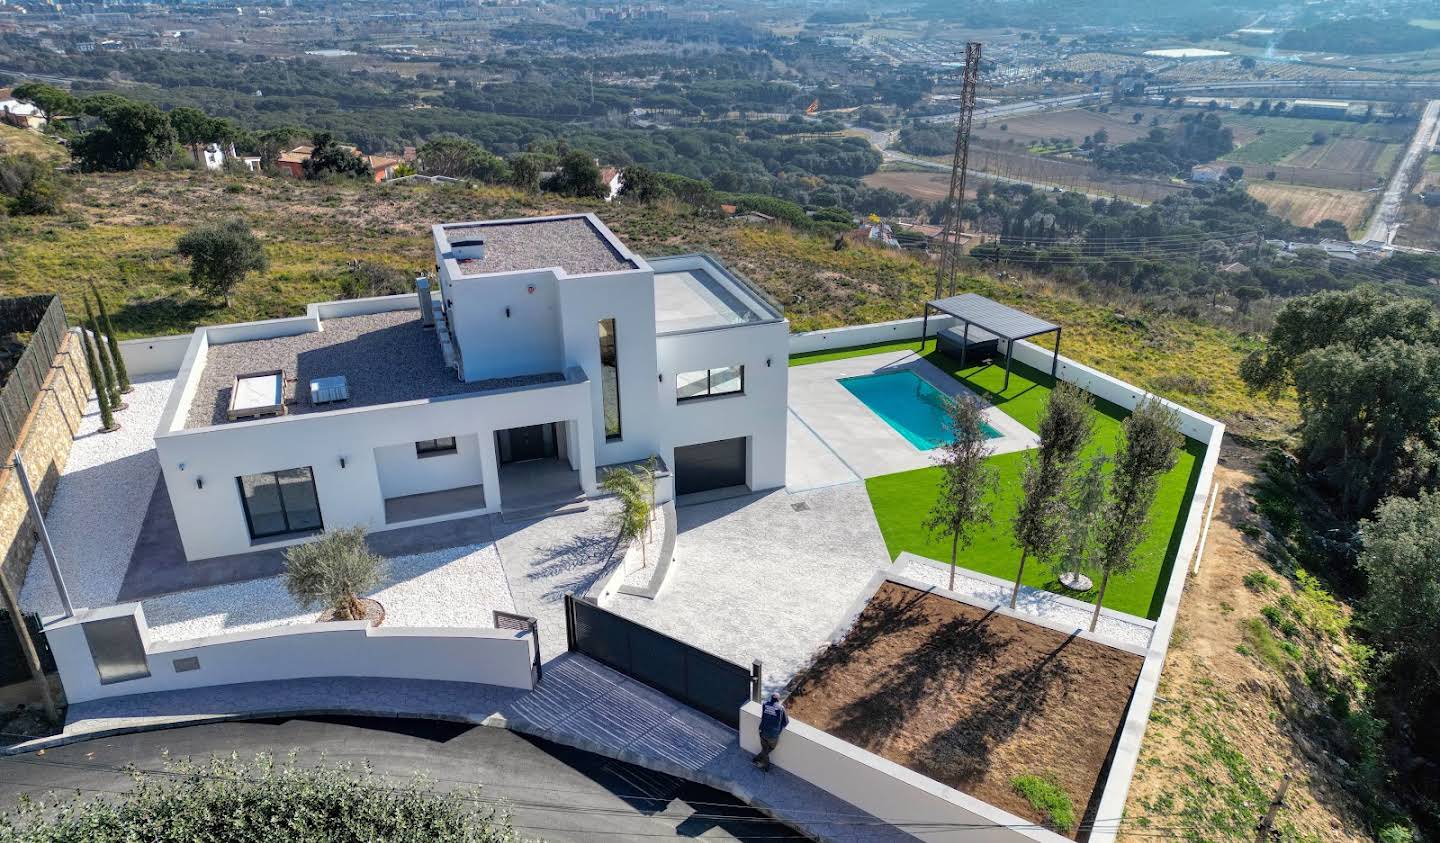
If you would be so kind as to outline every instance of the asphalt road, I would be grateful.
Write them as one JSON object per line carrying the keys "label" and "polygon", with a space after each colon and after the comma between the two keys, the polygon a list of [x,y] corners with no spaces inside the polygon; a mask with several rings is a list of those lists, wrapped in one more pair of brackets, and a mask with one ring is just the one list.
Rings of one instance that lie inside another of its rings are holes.
{"label": "asphalt road", "polygon": [[1417,161],[1427,157],[1440,136],[1440,100],[1431,100],[1422,111],[1415,133],[1372,216],[1369,227],[1362,239],[1390,243],[1394,238],[1401,215],[1401,207],[1411,187],[1411,178]]}
{"label": "asphalt road", "polygon": [[266,751],[280,758],[294,750],[302,762],[334,764],[370,762],[376,773],[404,782],[416,773],[424,773],[438,790],[466,790],[481,786],[480,797],[505,800],[514,826],[523,836],[561,843],[576,841],[701,839],[705,840],[804,839],[789,828],[768,819],[727,794],[629,765],[490,727],[370,718],[328,718],[221,723],[103,738],[29,755],[0,758],[0,807],[11,809],[22,795],[81,793],[87,797],[129,789],[130,777],[122,768],[128,763],[143,769],[164,770],[165,756],[203,758],[235,752],[245,757]]}

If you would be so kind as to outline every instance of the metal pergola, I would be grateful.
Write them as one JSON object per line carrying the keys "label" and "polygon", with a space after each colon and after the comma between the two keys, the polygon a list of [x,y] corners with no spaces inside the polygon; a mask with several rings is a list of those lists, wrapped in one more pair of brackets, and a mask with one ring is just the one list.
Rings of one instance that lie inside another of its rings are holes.
{"label": "metal pergola", "polygon": [[963,367],[966,348],[969,344],[972,325],[987,335],[982,341],[992,338],[1006,340],[1005,382],[1002,391],[1008,389],[1010,376],[1014,342],[1054,331],[1055,341],[1051,372],[1052,379],[1057,373],[1061,327],[1024,312],[999,303],[974,293],[967,293],[927,302],[925,306],[920,347],[922,351],[928,336],[928,319],[932,309],[953,317],[963,323],[960,363]]}

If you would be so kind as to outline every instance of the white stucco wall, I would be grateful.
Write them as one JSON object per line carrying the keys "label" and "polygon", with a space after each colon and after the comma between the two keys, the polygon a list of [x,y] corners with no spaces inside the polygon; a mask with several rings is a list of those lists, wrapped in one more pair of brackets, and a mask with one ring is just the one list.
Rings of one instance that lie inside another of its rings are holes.
{"label": "white stucco wall", "polygon": [[[753,491],[781,487],[785,484],[786,412],[788,389],[788,323],[780,322],[665,335],[658,338],[659,404],[663,432],[661,454],[667,465],[674,469],[674,450],[678,447],[738,437],[747,437],[747,483]],[[744,393],[680,402],[676,398],[676,376],[681,373],[744,364]]]}
{"label": "white stucco wall", "polygon": [[[642,459],[659,451],[659,420],[654,387],[657,374],[653,272],[647,269],[606,275],[577,276],[560,280],[562,325],[567,364],[582,367],[590,378],[594,445],[599,465]],[[599,337],[599,321],[609,318],[615,319],[619,378],[621,438],[607,442],[603,422],[603,400]]]}
{"label": "white stucco wall", "polygon": [[[584,446],[591,441],[590,384],[576,368],[571,381],[510,390],[282,417],[163,433],[156,436],[156,447],[187,557],[193,560],[294,543],[295,539],[253,544],[246,525],[236,478],[247,474],[311,466],[325,528],[364,525],[373,530],[386,529],[381,477],[375,449],[391,446],[412,447],[416,440],[473,434],[477,443],[492,443],[495,430],[560,421],[574,421],[581,435],[577,454],[582,488],[594,491],[594,451]],[[493,447],[477,448],[488,511],[497,511],[503,502]]]}
{"label": "white stucco wall", "polygon": [[[260,681],[328,677],[362,677],[478,683],[532,689],[533,638],[519,631],[482,628],[371,627],[365,621],[304,624],[179,642],[152,643],[141,604],[129,603],[94,611],[82,609],[74,618],[47,624],[46,633],[70,704],[110,697]],[[100,618],[132,618],[144,647],[150,676],[102,685],[82,627],[86,621]],[[177,671],[176,660],[197,658],[198,668]]]}
{"label": "white stucco wall", "polygon": [[130,376],[134,378],[155,374],[173,373],[179,370],[193,335],[188,334],[120,341],[119,345],[121,354]]}
{"label": "white stucco wall", "polygon": [[559,371],[564,368],[565,350],[562,340],[559,292],[555,270],[539,270],[530,272],[499,274],[449,280],[446,289],[447,311],[463,362],[465,379],[474,382],[488,378]]}
{"label": "white stucco wall", "polygon": [[382,497],[389,498],[423,493],[483,483],[484,466],[478,434],[456,435],[456,453],[418,456],[414,441],[377,447],[374,454]]}

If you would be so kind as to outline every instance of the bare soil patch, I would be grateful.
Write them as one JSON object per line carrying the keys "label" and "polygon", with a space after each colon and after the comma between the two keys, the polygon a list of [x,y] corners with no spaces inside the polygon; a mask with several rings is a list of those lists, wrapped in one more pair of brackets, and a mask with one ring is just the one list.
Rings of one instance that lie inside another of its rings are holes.
{"label": "bare soil patch", "polygon": [[1140,657],[902,585],[883,583],[843,640],[825,650],[793,681],[788,708],[793,717],[913,770],[1037,823],[1043,819],[1012,787],[1012,778],[1023,774],[1050,775],[1088,820],[1098,799],[1111,748],[1124,717],[1142,662]]}

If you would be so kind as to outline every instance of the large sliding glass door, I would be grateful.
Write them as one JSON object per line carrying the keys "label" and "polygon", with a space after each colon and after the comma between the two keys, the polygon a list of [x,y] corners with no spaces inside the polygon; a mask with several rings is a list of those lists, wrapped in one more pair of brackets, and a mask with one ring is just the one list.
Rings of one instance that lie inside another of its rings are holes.
{"label": "large sliding glass door", "polygon": [[311,467],[304,467],[238,477],[237,480],[251,538],[257,539],[322,529],[323,525]]}

